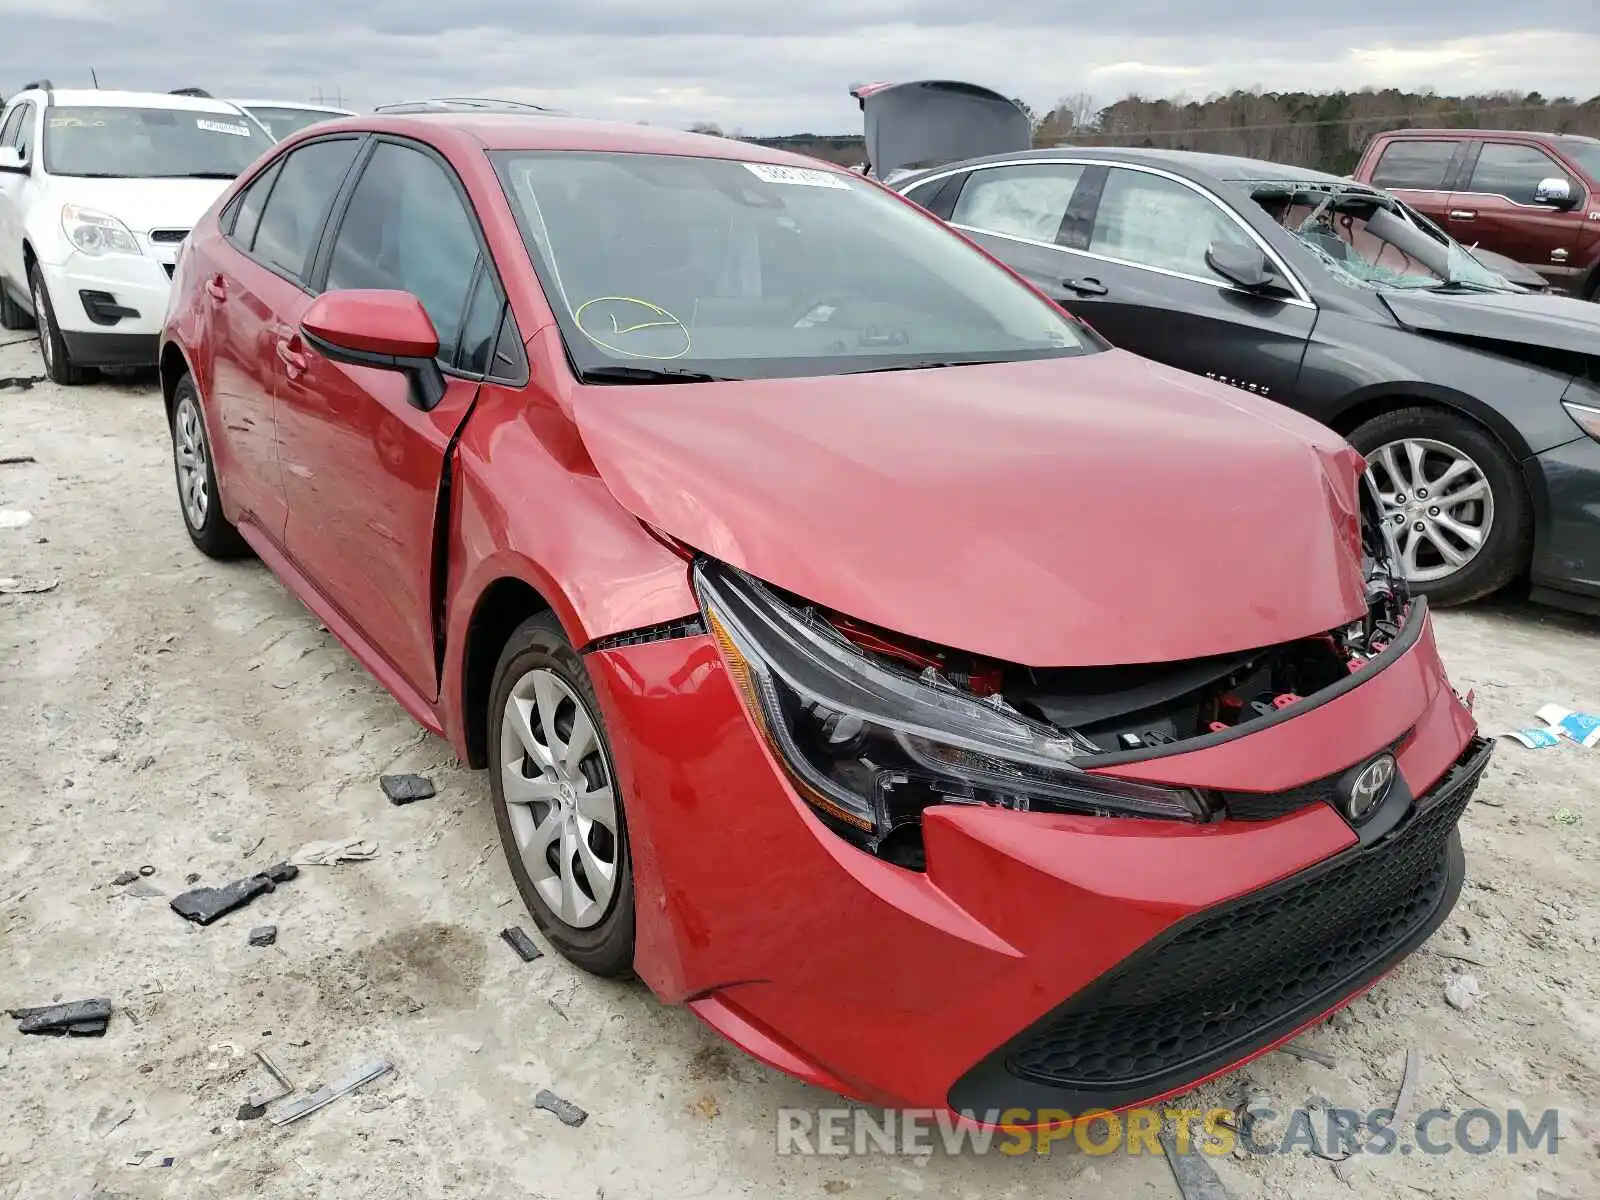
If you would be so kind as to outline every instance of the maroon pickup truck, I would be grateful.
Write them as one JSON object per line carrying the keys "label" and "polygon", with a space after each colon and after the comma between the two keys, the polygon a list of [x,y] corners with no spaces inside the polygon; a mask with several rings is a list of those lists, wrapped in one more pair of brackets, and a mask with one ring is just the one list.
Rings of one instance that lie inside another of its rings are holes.
{"label": "maroon pickup truck", "polygon": [[1575,135],[1462,129],[1409,129],[1377,135],[1366,147],[1353,178],[1389,190],[1436,221],[1460,243],[1504,255],[1535,270],[1558,289],[1589,300],[1600,300],[1600,139]]}

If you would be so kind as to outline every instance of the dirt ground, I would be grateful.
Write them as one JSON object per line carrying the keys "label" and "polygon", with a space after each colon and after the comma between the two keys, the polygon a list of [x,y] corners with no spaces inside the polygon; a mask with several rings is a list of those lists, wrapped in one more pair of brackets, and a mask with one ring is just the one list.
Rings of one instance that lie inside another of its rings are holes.
{"label": "dirt ground", "polygon": [[[642,986],[594,981],[552,955],[524,965],[496,935],[525,919],[502,861],[482,775],[460,769],[259,564],[213,565],[188,545],[176,506],[161,403],[151,379],[0,391],[0,454],[38,460],[0,467],[0,509],[32,519],[0,518],[0,577],[57,587],[0,599],[0,1009],[106,995],[118,1008],[103,1039],[26,1037],[0,1019],[0,1200],[277,1197],[552,1197],[1068,1197],[1178,1199],[1168,1164],[1148,1155],[1091,1156],[1058,1142],[1050,1156],[779,1156],[776,1110],[839,1104],[727,1048],[684,1009],[661,1007]],[[1561,1110],[1560,1152],[1362,1156],[1339,1179],[1328,1162],[1302,1154],[1210,1160],[1234,1200],[1433,1196],[1443,1200],[1575,1200],[1600,1196],[1600,878],[1600,748],[1533,751],[1505,742],[1463,825],[1470,881],[1454,916],[1428,947],[1304,1044],[1332,1057],[1332,1068],[1277,1052],[1245,1069],[1250,1088],[1284,1112],[1317,1095],[1358,1111],[1394,1103],[1407,1048],[1422,1052],[1417,1108]],[[1458,687],[1476,689],[1478,715],[1490,732],[1527,724],[1546,701],[1600,713],[1600,623],[1507,602],[1438,616],[1438,633]],[[206,929],[182,921],[166,904],[192,874],[214,885],[266,868],[311,841],[353,836],[380,843],[373,860],[315,869]],[[235,1119],[246,1092],[270,1083],[250,1055],[263,1046],[302,1089],[384,1056],[395,1073],[292,1125]],[[378,774],[399,769],[431,774],[437,798],[395,808],[377,790]],[[589,1110],[588,1123],[570,1129],[532,1103],[547,1086]],[[0,346],[0,378],[41,374],[36,344]],[[1447,1005],[1444,987],[1460,971],[1476,976],[1482,993],[1466,1012]],[[1199,1102],[1232,1104],[1243,1084],[1238,1076],[1206,1086]],[[281,932],[270,949],[247,945],[248,929],[271,921]],[[147,864],[155,873],[123,887],[112,878]]]}

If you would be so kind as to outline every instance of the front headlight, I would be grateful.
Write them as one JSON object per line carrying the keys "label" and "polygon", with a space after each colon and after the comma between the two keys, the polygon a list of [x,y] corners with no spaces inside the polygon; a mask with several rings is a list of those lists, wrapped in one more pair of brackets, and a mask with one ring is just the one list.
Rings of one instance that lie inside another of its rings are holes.
{"label": "front headlight", "polygon": [[97,211],[72,205],[65,205],[62,210],[61,219],[62,228],[68,239],[77,250],[88,255],[122,254],[137,255],[141,254],[137,241],[125,225],[113,217]]}
{"label": "front headlight", "polygon": [[918,676],[874,659],[814,613],[790,605],[761,583],[731,568],[703,561],[695,566],[695,585],[709,628],[758,726],[802,798],[875,850],[898,829],[918,823],[922,810],[933,804],[982,804],[1011,809],[1202,820],[1207,808],[1195,792],[1090,775],[1074,760],[1097,750],[1074,736],[1024,717],[996,697],[982,698],[959,689],[931,670]]}
{"label": "front headlight", "polygon": [[1585,433],[1595,440],[1600,441],[1600,408],[1569,401],[1563,401],[1564,408]]}

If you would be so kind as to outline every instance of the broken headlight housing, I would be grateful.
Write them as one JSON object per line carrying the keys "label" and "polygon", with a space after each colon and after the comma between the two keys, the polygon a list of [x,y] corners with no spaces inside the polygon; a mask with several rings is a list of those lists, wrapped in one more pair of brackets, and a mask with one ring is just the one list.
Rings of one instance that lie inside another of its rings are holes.
{"label": "broken headlight housing", "polygon": [[[758,727],[800,795],[842,832],[892,860],[920,866],[920,815],[932,804],[979,804],[1019,810],[1203,821],[1207,808],[1197,793],[1089,774],[1071,760],[1096,751],[1094,745],[1018,713],[998,697],[981,698],[955,687],[930,668],[919,676],[869,656],[813,610],[788,602],[759,581],[724,565],[702,561],[695,567],[695,584],[707,624]],[[903,856],[893,848],[906,842]]]}

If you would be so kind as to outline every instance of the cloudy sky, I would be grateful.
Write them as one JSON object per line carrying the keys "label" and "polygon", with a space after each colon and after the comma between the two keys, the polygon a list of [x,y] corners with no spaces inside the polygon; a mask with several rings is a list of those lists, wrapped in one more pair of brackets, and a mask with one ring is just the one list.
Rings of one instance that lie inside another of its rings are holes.
{"label": "cloudy sky", "polygon": [[219,95],[270,95],[301,99],[337,91],[355,108],[431,94],[514,96],[589,115],[680,126],[703,119],[751,134],[853,131],[860,117],[846,90],[850,82],[936,77],[966,78],[1017,95],[1042,111],[1063,95],[1087,92],[1103,105],[1128,94],[1204,96],[1255,84],[1270,90],[1373,86],[1531,90],[1583,98],[1600,93],[1600,3],[1508,4],[1501,0],[1350,0],[1320,7],[1280,0],[828,0],[585,0],[581,4],[462,0],[452,6],[408,0],[212,0],[0,0],[0,94],[42,74],[60,86],[87,85],[92,65],[103,85],[158,90],[197,84]]}

